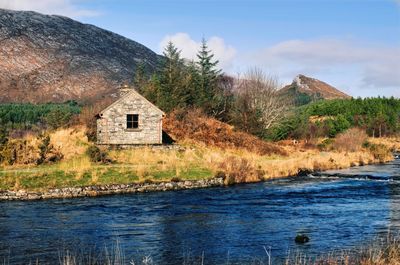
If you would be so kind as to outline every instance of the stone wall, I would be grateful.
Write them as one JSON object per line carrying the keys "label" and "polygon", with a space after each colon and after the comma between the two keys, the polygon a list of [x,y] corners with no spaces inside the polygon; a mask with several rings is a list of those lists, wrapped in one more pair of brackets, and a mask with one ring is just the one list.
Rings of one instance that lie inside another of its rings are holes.
{"label": "stone wall", "polygon": [[[101,112],[97,121],[97,143],[100,144],[120,145],[141,144],[162,144],[162,117],[163,113],[157,108],[141,96],[136,91],[132,91],[121,97],[122,98]],[[139,114],[139,129],[127,129],[127,114]]]}
{"label": "stone wall", "polygon": [[17,191],[0,191],[0,200],[37,200],[48,199],[63,198],[86,197],[117,194],[132,193],[137,193],[172,190],[193,189],[222,186],[224,185],[223,178],[212,178],[214,179],[191,181],[168,182],[154,183],[126,184],[119,184],[99,186],[75,187],[71,188],[53,189],[43,192],[28,192],[23,190]]}

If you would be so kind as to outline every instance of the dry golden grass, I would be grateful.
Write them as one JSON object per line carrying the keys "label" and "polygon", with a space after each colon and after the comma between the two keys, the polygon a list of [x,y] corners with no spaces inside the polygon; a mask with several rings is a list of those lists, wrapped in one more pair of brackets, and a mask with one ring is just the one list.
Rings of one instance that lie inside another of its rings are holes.
{"label": "dry golden grass", "polygon": [[[301,172],[308,172],[332,169],[347,168],[353,166],[384,162],[392,159],[386,148],[381,148],[376,144],[377,148],[362,149],[358,148],[345,151],[326,151],[322,152],[312,146],[307,148],[304,144],[297,145],[280,143],[279,150],[285,150],[281,154],[273,152],[266,155],[243,148],[223,146],[223,148],[199,141],[183,140],[179,142],[183,149],[155,149],[148,147],[124,150],[114,150],[108,151],[108,156],[116,163],[105,165],[92,163],[85,153],[88,143],[84,127],[68,128],[52,132],[51,137],[52,144],[64,154],[63,160],[54,164],[45,165],[38,167],[15,165],[4,169],[21,173],[27,167],[31,167],[37,173],[30,173],[30,177],[41,174],[50,174],[49,179],[54,172],[62,172],[67,177],[72,176],[76,183],[87,183],[96,184],[126,182],[134,180],[143,181],[168,181],[172,179],[200,179],[209,178],[217,175],[225,177],[225,184],[260,181],[276,178],[294,176]],[[2,174],[10,177],[3,187],[9,187],[11,182],[18,189],[19,182],[8,173],[0,171]],[[379,143],[392,146],[400,143],[396,140],[390,139],[379,139]],[[25,139],[33,144],[38,140],[34,137]],[[59,173],[59,185],[64,185],[62,179],[63,174]],[[370,139],[371,142],[376,142],[376,139]],[[19,175],[22,179],[25,176]]]}
{"label": "dry golden grass", "polygon": [[393,151],[400,151],[400,137],[394,137],[376,138],[372,138],[372,137],[368,139],[369,142],[375,144],[381,144],[386,146]]}
{"label": "dry golden grass", "polygon": [[[318,171],[332,169],[341,169],[353,166],[383,162],[374,156],[369,150],[360,148],[358,151],[350,152],[337,151],[321,152],[316,149],[300,149],[295,146],[286,146],[289,156],[271,155],[266,156],[254,153],[244,149],[230,148],[223,149],[202,144],[189,142],[180,143],[185,147],[185,151],[173,150],[153,150],[149,148],[145,148],[126,150],[110,151],[110,157],[120,163],[136,166],[136,172],[138,176],[149,176],[151,171],[160,171],[171,170],[175,171],[175,175],[179,177],[180,173],[186,171],[192,167],[208,168],[214,174],[225,175],[227,184],[247,182],[253,182],[270,179],[293,176],[305,171]],[[392,158],[389,154],[384,160],[388,161]]]}
{"label": "dry golden grass", "polygon": [[53,167],[54,169],[66,172],[72,172],[83,173],[91,169],[93,165],[90,161],[89,157],[88,157],[84,155],[80,155],[68,160],[65,160],[61,162],[54,165]]}
{"label": "dry golden grass", "polygon": [[68,128],[64,129],[60,129],[50,134],[51,143],[52,143],[54,147],[61,151],[65,159],[67,160],[72,158],[83,154],[86,150],[89,144],[87,138],[85,134],[85,128],[80,126],[78,127]]}

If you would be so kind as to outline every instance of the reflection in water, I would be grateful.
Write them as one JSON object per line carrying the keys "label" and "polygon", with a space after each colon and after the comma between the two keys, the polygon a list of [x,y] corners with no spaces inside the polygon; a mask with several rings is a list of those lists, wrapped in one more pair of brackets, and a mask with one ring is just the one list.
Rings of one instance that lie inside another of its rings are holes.
{"label": "reflection in water", "polygon": [[[300,250],[310,255],[325,253],[333,249],[348,248],[367,243],[380,233],[386,231],[390,227],[400,227],[399,205],[400,183],[397,179],[399,165],[397,161],[388,165],[372,166],[325,173],[320,176],[278,180],[264,183],[241,185],[225,188],[125,195],[105,197],[27,202],[0,202],[0,257],[10,257],[10,264],[18,264],[33,261],[58,261],[59,251],[67,249],[86,253],[100,250],[118,241],[127,259],[140,259],[145,255],[151,255],[156,264],[183,264],[184,260],[192,260],[204,255],[206,264],[216,264],[225,263],[229,257],[230,262],[250,261],[256,258],[266,259],[263,246],[272,248],[272,255],[277,259],[286,257],[288,250],[293,251]],[[295,245],[294,238],[297,233],[307,233],[312,240],[304,245]]]}

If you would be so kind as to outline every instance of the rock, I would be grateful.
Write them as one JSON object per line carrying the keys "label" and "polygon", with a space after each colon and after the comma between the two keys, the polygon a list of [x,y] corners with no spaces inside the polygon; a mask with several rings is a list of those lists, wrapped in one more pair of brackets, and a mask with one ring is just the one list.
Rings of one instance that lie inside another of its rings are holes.
{"label": "rock", "polygon": [[219,186],[223,186],[223,178],[214,178],[214,179],[191,181],[168,182],[154,183],[121,184],[97,186],[77,187],[73,188],[51,189],[45,192],[30,192],[23,190],[15,191],[0,191],[0,200],[34,200],[56,198],[67,198],[91,196],[95,196],[126,193],[139,192],[148,192],[161,191],[185,189],[189,189]]}
{"label": "rock", "polygon": [[309,242],[310,240],[310,238],[306,235],[302,234],[298,234],[297,236],[296,234],[295,241],[295,242],[299,244],[303,244]]}

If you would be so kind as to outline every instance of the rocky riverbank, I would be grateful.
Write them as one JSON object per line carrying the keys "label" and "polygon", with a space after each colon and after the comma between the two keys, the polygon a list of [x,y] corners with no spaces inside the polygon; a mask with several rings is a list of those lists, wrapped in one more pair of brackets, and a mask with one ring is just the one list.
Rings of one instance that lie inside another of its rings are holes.
{"label": "rocky riverbank", "polygon": [[119,184],[99,186],[100,185],[81,187],[77,187],[54,189],[49,189],[48,191],[40,192],[35,192],[22,190],[16,191],[0,191],[0,200],[31,200],[52,199],[65,198],[88,197],[107,195],[130,193],[141,193],[157,191],[179,190],[186,189],[194,189],[201,188],[222,186],[224,185],[223,178],[213,178],[211,179],[188,181],[150,183],[126,184]]}

